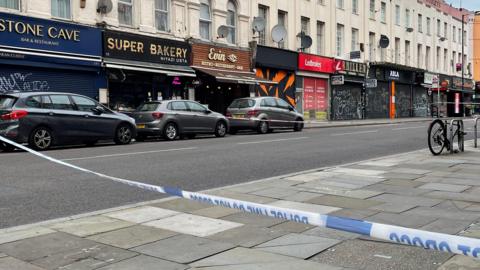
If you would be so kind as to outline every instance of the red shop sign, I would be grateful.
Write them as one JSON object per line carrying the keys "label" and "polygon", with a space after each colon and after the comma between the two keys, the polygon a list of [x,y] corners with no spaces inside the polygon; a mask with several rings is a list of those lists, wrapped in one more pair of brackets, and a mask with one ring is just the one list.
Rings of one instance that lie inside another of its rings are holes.
{"label": "red shop sign", "polygon": [[299,54],[298,61],[298,66],[300,70],[312,71],[316,72],[329,73],[335,73],[336,69],[335,68],[335,60],[331,58],[328,58],[315,55],[305,54]]}

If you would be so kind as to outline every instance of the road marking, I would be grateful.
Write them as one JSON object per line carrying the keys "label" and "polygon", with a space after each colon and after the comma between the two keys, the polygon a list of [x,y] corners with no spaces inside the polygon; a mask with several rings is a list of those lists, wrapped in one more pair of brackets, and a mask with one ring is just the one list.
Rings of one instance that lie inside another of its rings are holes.
{"label": "road marking", "polygon": [[372,130],[368,131],[362,131],[346,133],[339,133],[331,134],[331,136],[336,136],[353,135],[358,134],[375,133],[379,131],[377,130]]}
{"label": "road marking", "polygon": [[306,139],[310,137],[297,137],[295,138],[288,138],[284,139],[268,140],[260,141],[248,142],[236,143],[239,145],[256,144],[264,143],[275,142],[288,141],[297,140]]}
{"label": "road marking", "polygon": [[190,147],[188,148],[182,148],[170,149],[158,150],[148,151],[138,152],[126,153],[118,154],[104,155],[85,157],[78,158],[62,159],[62,161],[70,161],[83,160],[100,158],[111,157],[127,156],[134,155],[150,154],[155,153],[167,152],[180,151],[193,150],[199,148],[197,147]]}
{"label": "road marking", "polygon": [[396,128],[392,129],[393,131],[398,130],[403,130],[414,129],[423,128],[427,128],[423,126],[416,126],[414,127],[408,127]]}
{"label": "road marking", "polygon": [[381,255],[379,254],[375,254],[374,257],[382,258],[387,259],[392,259],[392,256]]}

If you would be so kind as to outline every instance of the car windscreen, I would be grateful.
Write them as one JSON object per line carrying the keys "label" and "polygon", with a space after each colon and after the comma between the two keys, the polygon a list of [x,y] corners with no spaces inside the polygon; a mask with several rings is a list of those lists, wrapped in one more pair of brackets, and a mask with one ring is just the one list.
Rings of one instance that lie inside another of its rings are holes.
{"label": "car windscreen", "polygon": [[0,110],[2,110],[11,109],[14,104],[16,100],[16,98],[9,96],[0,96]]}
{"label": "car windscreen", "polygon": [[160,104],[161,103],[144,103],[138,107],[137,110],[139,112],[153,111],[157,110],[157,109]]}
{"label": "car windscreen", "polygon": [[235,99],[229,107],[230,108],[240,108],[238,109],[245,108],[249,108],[255,106],[255,100],[251,99],[237,99],[236,101]]}

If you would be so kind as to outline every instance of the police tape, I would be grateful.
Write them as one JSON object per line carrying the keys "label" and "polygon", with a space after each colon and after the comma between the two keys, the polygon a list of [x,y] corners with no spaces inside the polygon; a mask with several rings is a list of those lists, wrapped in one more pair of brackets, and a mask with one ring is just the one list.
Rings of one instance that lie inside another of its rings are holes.
{"label": "police tape", "polygon": [[480,255],[480,239],[476,239],[403,227],[328,215],[250,202],[212,195],[186,191],[173,187],[166,187],[148,184],[106,175],[98,172],[93,171],[59,160],[38,152],[0,136],[0,140],[39,157],[58,164],[116,182],[145,190],[166,194],[191,200],[212,205],[235,209],[245,212],[274,218],[338,230],[359,234],[386,241],[407,245],[457,254],[478,258]]}

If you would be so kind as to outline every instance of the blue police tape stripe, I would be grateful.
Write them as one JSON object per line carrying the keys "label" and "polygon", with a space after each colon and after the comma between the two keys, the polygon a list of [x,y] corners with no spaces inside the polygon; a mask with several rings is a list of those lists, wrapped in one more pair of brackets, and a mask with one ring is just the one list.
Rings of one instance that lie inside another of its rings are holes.
{"label": "blue police tape stripe", "polygon": [[365,235],[370,236],[372,225],[370,222],[339,217],[333,216],[327,216],[326,225],[327,228],[329,228],[350,232]]}
{"label": "blue police tape stripe", "polygon": [[311,212],[302,211],[267,205],[231,199],[222,197],[199,193],[188,192],[177,188],[168,188],[110,176],[79,167],[53,158],[33,150],[0,136],[0,140],[26,151],[34,155],[58,164],[120,183],[147,190],[165,194],[165,193],[191,200],[237,209],[245,212],[308,224],[367,235],[371,237],[396,243],[420,247],[452,253],[464,255],[476,258],[480,257],[480,239],[469,238],[460,236],[431,232],[397,226],[352,219],[329,216]]}
{"label": "blue police tape stripe", "polygon": [[178,197],[184,197],[183,192],[182,190],[174,187],[163,187],[164,190],[166,194],[167,194]]}

